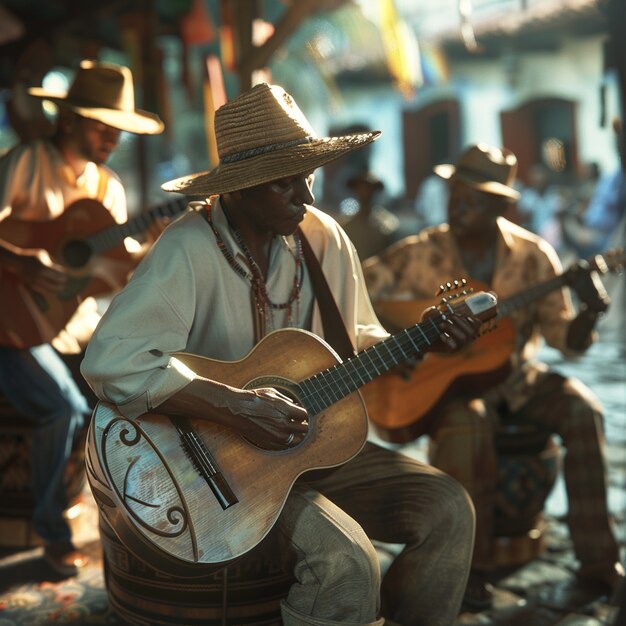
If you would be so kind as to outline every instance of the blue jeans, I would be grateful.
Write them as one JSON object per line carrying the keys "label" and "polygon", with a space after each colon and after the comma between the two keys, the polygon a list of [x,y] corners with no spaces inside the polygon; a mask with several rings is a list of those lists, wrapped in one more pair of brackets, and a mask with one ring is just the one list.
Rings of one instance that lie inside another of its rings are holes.
{"label": "blue jeans", "polygon": [[35,504],[33,519],[34,529],[47,543],[70,540],[71,531],[63,515],[67,502],[64,486],[64,473],[70,456],[75,435],[84,423],[84,417],[89,414],[89,407],[63,361],[50,345],[46,344],[23,350],[0,346],[0,391],[16,410],[33,420],[36,426],[33,433],[32,450],[32,475]]}

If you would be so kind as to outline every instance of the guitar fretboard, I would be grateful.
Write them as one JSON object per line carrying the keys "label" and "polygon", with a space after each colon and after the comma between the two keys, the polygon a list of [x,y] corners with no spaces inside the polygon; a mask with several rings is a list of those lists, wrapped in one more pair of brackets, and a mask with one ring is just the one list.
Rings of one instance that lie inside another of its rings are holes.
{"label": "guitar fretboard", "polygon": [[171,217],[185,210],[189,201],[188,197],[183,196],[169,202],[158,205],[146,211],[122,224],[113,225],[94,234],[86,239],[92,251],[97,254],[104,252],[117,246],[127,237],[131,237],[136,235],[145,231],[154,220],[160,217]]}
{"label": "guitar fretboard", "polygon": [[[300,399],[306,409],[314,414],[319,413],[364,385],[411,358],[421,354],[440,341],[439,323],[445,318],[445,313],[441,313],[437,316],[426,320],[387,338],[341,363],[301,381],[298,385],[300,392]],[[495,308],[490,294],[478,293],[469,297],[482,304],[482,311]],[[448,312],[467,315],[473,313],[464,301],[455,306],[445,305]],[[488,301],[491,307],[484,305]]]}
{"label": "guitar fretboard", "polygon": [[551,292],[565,285],[566,280],[564,275],[560,275],[549,280],[541,284],[537,285],[503,300],[499,302],[497,318],[499,319],[507,316],[514,311],[524,307],[532,302],[541,298]]}
{"label": "guitar fretboard", "polygon": [[[567,272],[562,274],[507,298],[499,302],[497,319],[499,319],[508,315],[512,312],[523,307],[557,289],[567,284]],[[605,254],[594,255],[588,262],[588,273],[595,271],[602,273],[618,270],[624,263],[624,249],[610,250]]]}

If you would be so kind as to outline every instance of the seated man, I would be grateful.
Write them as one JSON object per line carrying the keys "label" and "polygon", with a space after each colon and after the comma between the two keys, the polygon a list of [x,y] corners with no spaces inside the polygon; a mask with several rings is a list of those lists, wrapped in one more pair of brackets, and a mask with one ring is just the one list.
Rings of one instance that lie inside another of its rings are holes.
{"label": "seated man", "polygon": [[[356,251],[334,219],[312,207],[311,174],[316,168],[377,139],[378,131],[319,140],[293,100],[281,87],[260,84],[224,105],[216,112],[215,127],[220,163],[215,169],[166,183],[164,189],[208,198],[166,230],[131,278],[126,288],[114,299],[93,336],[82,365],[82,373],[102,400],[114,403],[129,420],[149,411],[213,421],[233,429],[261,448],[283,451],[302,441],[307,432],[307,411],[274,388],[240,389],[195,374],[172,355],[179,350],[224,361],[242,360],[269,331],[290,327],[324,335],[320,309],[316,307],[310,262],[303,247],[307,241],[334,295],[349,337],[359,350],[387,336],[371,309]],[[404,625],[450,626],[458,612],[466,582],[473,542],[473,513],[469,499],[458,483],[438,470],[367,442],[355,457],[329,473],[302,476],[291,489],[275,527],[289,546],[282,557],[293,566],[296,580],[282,606],[282,620],[289,625],[382,624],[382,616]],[[452,315],[448,322],[441,321],[439,340],[446,350],[464,345],[476,333],[476,320]],[[370,539],[406,545],[381,582],[379,563]]]}
{"label": "seated man", "polygon": [[[558,289],[511,315],[517,339],[511,358],[512,372],[504,382],[487,390],[455,395],[438,408],[431,433],[436,451],[432,464],[460,480],[472,496],[477,516],[477,533],[467,603],[482,609],[491,603],[490,587],[484,584],[493,565],[493,532],[496,483],[495,429],[503,413],[515,413],[560,435],[567,450],[565,461],[565,479],[569,503],[569,526],[577,558],[580,562],[579,576],[601,581],[615,588],[624,574],[607,509],[601,407],[597,399],[580,381],[562,377],[534,359],[542,339],[568,356],[582,354],[594,339],[594,326],[599,315],[607,309],[608,297],[598,276],[582,264],[568,273],[569,284],[582,302],[576,315],[568,289]],[[448,224],[428,228],[395,244],[379,256],[364,261],[363,269],[372,302],[393,299],[428,299],[436,292],[441,277],[474,279],[490,286],[502,300],[562,273],[561,263],[554,249],[538,236],[501,217],[519,194],[512,188],[518,160],[510,151],[479,144],[466,148],[456,165],[439,165],[434,171],[449,182]]]}
{"label": "seated man", "polygon": [[[135,109],[133,78],[129,68],[85,59],[81,64],[68,91],[60,94],[41,88],[30,88],[31,95],[54,102],[59,106],[53,135],[49,138],[16,145],[0,159],[0,279],[3,301],[13,304],[0,310],[0,391],[16,410],[36,421],[33,439],[33,491],[36,502],[33,513],[34,529],[45,543],[44,556],[58,574],[73,575],[86,563],[86,556],[75,548],[64,512],[67,505],[64,484],[65,473],[74,439],[90,410],[82,391],[59,354],[80,354],[98,320],[96,301],[92,298],[64,296],[74,289],[72,271],[58,263],[43,262],[38,250],[20,250],[18,244],[5,235],[21,231],[10,226],[11,220],[33,222],[34,240],[43,231],[52,250],[66,238],[76,237],[82,225],[91,222],[93,210],[101,204],[102,212],[119,223],[127,220],[126,194],[119,177],[104,164],[116,148],[122,131],[140,134],[159,134],[163,129],[163,122],[154,114]],[[111,264],[99,274],[113,290],[124,283],[135,259],[112,272]],[[56,310],[52,302],[75,302],[76,310],[64,329],[65,317],[56,329],[51,320]],[[39,332],[32,338],[18,331],[29,327],[17,312],[36,321],[33,325]],[[72,213],[65,210],[86,199],[89,208]],[[18,308],[18,296],[24,304]]]}

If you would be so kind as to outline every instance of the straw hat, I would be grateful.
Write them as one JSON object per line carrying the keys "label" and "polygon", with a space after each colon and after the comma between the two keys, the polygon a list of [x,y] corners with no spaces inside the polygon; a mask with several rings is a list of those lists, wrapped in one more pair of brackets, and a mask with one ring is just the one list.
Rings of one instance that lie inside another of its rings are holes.
{"label": "straw hat", "polygon": [[162,184],[163,190],[193,195],[216,195],[251,187],[285,177],[309,172],[375,140],[379,137],[381,131],[370,131],[337,137],[317,138],[309,123],[291,96],[281,87],[262,83],[226,103],[215,112],[215,134],[220,162],[214,169],[186,176]]}
{"label": "straw hat", "polygon": [[158,116],[135,108],[135,102],[132,73],[128,67],[88,60],[83,60],[67,93],[58,93],[49,91],[43,88],[31,88],[27,91],[32,95],[71,109],[82,117],[96,120],[115,128],[137,134],[157,134],[163,131],[164,125]]}
{"label": "straw hat", "polygon": [[484,144],[479,144],[468,147],[459,158],[456,166],[451,164],[442,164],[435,167],[433,172],[445,179],[457,179],[481,191],[517,200],[521,194],[512,187],[515,180],[517,169],[517,159],[511,151],[505,148],[492,147]]}

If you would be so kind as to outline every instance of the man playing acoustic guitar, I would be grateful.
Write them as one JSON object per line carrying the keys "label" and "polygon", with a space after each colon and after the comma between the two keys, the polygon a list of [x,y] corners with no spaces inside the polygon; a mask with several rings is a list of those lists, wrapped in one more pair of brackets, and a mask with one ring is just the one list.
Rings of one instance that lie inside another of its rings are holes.
{"label": "man playing acoustic guitar", "polygon": [[[554,249],[539,237],[502,217],[519,195],[513,187],[518,160],[510,151],[480,144],[467,147],[455,165],[438,165],[434,171],[449,182],[448,224],[432,227],[398,242],[377,257],[364,261],[363,270],[374,307],[383,301],[429,299],[441,276],[463,276],[489,286],[497,293],[503,308],[512,295],[552,281],[556,287],[509,317],[513,323],[511,349],[504,357],[513,369],[507,379],[482,393],[474,388],[462,393],[450,393],[435,407],[429,433],[434,442],[433,464],[461,481],[468,490],[476,507],[477,529],[472,572],[465,603],[481,610],[491,604],[491,587],[486,581],[493,564],[494,510],[496,486],[495,428],[504,416],[514,416],[560,435],[567,450],[564,469],[569,505],[569,526],[577,558],[580,562],[579,576],[617,588],[624,574],[609,519],[602,428],[601,406],[592,393],[577,380],[567,379],[533,360],[542,339],[568,357],[582,353],[594,339],[594,324],[610,301],[598,275],[583,261],[565,273],[563,284],[554,279],[562,273],[561,263]],[[563,285],[573,288],[581,304],[576,315],[569,292]]]}
{"label": "man playing acoustic guitar", "polygon": [[[129,68],[83,60],[67,93],[53,93],[41,88],[30,88],[31,95],[55,102],[59,106],[53,137],[16,146],[0,159],[0,288],[2,292],[3,321],[16,311],[17,304],[8,293],[9,285],[21,286],[43,301],[61,297],[70,279],[65,269],[40,256],[41,250],[23,250],[2,236],[2,228],[14,220],[50,224],[51,237],[54,223],[72,203],[86,199],[98,200],[118,223],[127,219],[126,197],[120,179],[103,164],[117,146],[121,131],[145,134],[161,133],[164,125],[156,115],[135,109],[133,81]],[[64,491],[64,475],[73,440],[89,411],[87,402],[53,345],[62,352],[80,353],[98,319],[94,299],[84,299],[75,315],[56,337],[50,332],[49,343],[36,338],[30,341],[7,330],[8,326],[0,329],[0,391],[16,409],[36,421],[33,444],[33,478],[36,503],[33,516],[34,527],[45,543],[45,558],[62,575],[73,575],[87,560],[72,544],[71,531],[63,515],[67,503]],[[124,285],[130,266],[112,268],[111,287]],[[90,221],[90,214],[84,214],[83,220]]]}
{"label": "man playing acoustic guitar", "polygon": [[[450,626],[457,614],[465,586],[473,540],[473,515],[468,497],[458,484],[440,471],[366,442],[367,420],[357,395],[350,393],[343,402],[360,404],[359,428],[341,435],[342,409],[329,422],[313,431],[330,413],[322,408],[343,395],[318,400],[313,393],[302,404],[322,407],[321,413],[306,409],[281,389],[272,388],[277,376],[247,388],[222,382],[218,374],[253,368],[259,346],[278,342],[266,357],[296,378],[311,342],[321,345],[317,336],[330,338],[316,302],[322,299],[312,277],[316,263],[334,297],[348,337],[359,352],[388,336],[372,312],[354,247],[334,220],[311,206],[313,170],[378,138],[379,131],[318,139],[292,98],[280,87],[260,84],[217,109],[214,126],[221,163],[213,170],[169,182],[163,188],[209,199],[168,227],[108,309],[95,332],[81,367],[83,374],[101,399],[117,406],[122,419],[143,428],[151,412],[186,418],[205,434],[211,426],[238,447],[231,470],[250,471],[251,490],[262,506],[275,497],[272,490],[298,458],[305,457],[324,439],[335,454],[355,448],[348,461],[323,476],[304,473],[287,492],[274,527],[287,545],[282,557],[294,570],[296,579],[281,607],[285,625],[382,624],[384,617],[404,625]],[[199,523],[226,537],[215,549],[218,562],[226,561],[232,546],[253,532],[265,514],[257,509],[238,529],[224,521],[246,506],[246,488],[222,466],[230,459],[212,449],[229,489],[222,490],[226,504],[218,508],[212,495],[182,494],[192,507],[201,496]],[[453,313],[444,319],[436,316],[430,339],[440,350],[455,350],[476,335],[477,318]],[[379,563],[370,539],[406,544],[381,583]],[[181,351],[210,358],[216,369],[215,376],[203,376],[194,364],[176,356]],[[341,378],[341,387],[357,388],[360,374],[357,365]],[[274,471],[266,475],[255,467],[273,461]],[[119,440],[110,430],[105,452]],[[379,358],[365,357],[371,373]],[[161,460],[173,460],[177,454],[161,451]],[[317,385],[314,377],[307,379],[307,392]],[[296,335],[294,349],[283,339]],[[258,380],[268,373],[260,363]],[[120,506],[135,507],[134,502],[122,500]],[[321,467],[338,464],[321,459]],[[211,437],[200,436],[211,449]],[[159,539],[164,525],[153,533]],[[179,447],[173,430],[172,445]],[[142,521],[139,532],[149,531]]]}

